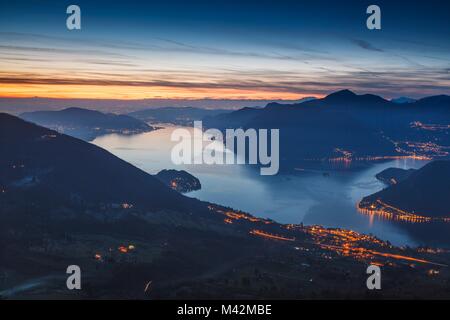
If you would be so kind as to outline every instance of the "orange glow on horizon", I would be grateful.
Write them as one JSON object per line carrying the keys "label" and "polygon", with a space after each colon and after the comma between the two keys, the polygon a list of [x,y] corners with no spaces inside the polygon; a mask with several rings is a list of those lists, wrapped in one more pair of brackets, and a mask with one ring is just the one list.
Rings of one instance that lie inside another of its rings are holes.
{"label": "orange glow on horizon", "polygon": [[255,90],[229,89],[176,88],[158,87],[122,86],[71,85],[24,84],[19,85],[15,84],[3,84],[0,88],[0,97],[5,98],[31,98],[35,97],[48,98],[71,99],[113,99],[128,100],[151,99],[231,99],[244,100],[248,99],[257,100],[297,100],[302,98],[311,96],[322,97],[322,95],[312,94],[302,94],[286,92],[278,92]]}

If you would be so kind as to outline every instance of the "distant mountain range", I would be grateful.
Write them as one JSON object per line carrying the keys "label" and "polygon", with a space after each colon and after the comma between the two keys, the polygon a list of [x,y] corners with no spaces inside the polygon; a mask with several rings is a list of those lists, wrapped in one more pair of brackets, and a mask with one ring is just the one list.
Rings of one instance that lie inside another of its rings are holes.
{"label": "distant mountain range", "polygon": [[127,114],[130,116],[149,123],[169,123],[177,125],[189,126],[193,125],[193,121],[201,120],[208,116],[215,116],[221,114],[230,112],[230,110],[222,109],[207,109],[188,107],[168,107],[164,108],[148,109],[134,112]]}
{"label": "distant mountain range", "polygon": [[[128,115],[149,123],[155,124],[160,123],[167,123],[185,126],[192,126],[194,121],[197,121],[216,116],[232,112],[234,110],[217,108],[215,109],[210,109],[190,107],[165,107],[161,108],[155,108],[136,111],[128,114]],[[301,103],[314,100],[317,98],[311,97],[306,97],[296,101],[296,103]],[[291,102],[277,102],[283,104],[289,103]],[[259,110],[262,107],[252,107]]]}
{"label": "distant mountain range", "polygon": [[[204,119],[205,126],[224,129],[229,128],[280,128],[281,169],[291,169],[309,165],[314,162],[323,164],[331,160],[345,160],[368,159],[421,154],[433,156],[431,150],[435,151],[441,148],[440,156],[446,156],[445,148],[450,147],[450,136],[445,128],[440,131],[425,130],[430,126],[440,128],[450,123],[450,96],[439,96],[424,98],[406,105],[395,103],[372,94],[358,95],[349,90],[344,90],[330,94],[324,98],[297,104],[285,105],[272,102],[262,109],[248,108]],[[431,141],[435,146],[426,149],[425,144]]]}
{"label": "distant mountain range", "polygon": [[86,140],[93,140],[98,136],[110,133],[133,134],[151,131],[153,128],[144,122],[126,115],[106,114],[96,111],[78,108],[70,108],[59,111],[39,111],[20,114],[20,117],[26,120],[57,131],[63,133]]}
{"label": "distant mountain range", "polygon": [[379,192],[364,198],[362,202],[367,204],[374,203],[379,200],[401,210],[420,215],[432,217],[450,217],[450,207],[449,203],[450,191],[450,161],[435,161],[426,165],[422,168],[411,173],[404,179]]}
{"label": "distant mountain range", "polygon": [[90,141],[99,135],[110,133],[134,134],[154,129],[146,123],[172,123],[178,125],[191,125],[196,120],[204,120],[204,127],[224,129],[229,128],[280,128],[281,171],[291,171],[297,168],[310,167],[338,168],[342,163],[346,169],[351,161],[352,167],[363,165],[365,160],[370,161],[399,157],[448,158],[450,151],[450,97],[445,95],[429,97],[406,103],[397,103],[372,94],[358,95],[349,90],[341,90],[321,99],[307,98],[296,104],[269,103],[264,108],[254,107],[247,107],[234,111],[222,109],[207,109],[184,107],[172,107],[143,110],[124,115],[104,114],[96,111],[74,108],[56,111],[26,113],[21,115],[26,120]]}
{"label": "distant mountain range", "polygon": [[412,103],[417,101],[417,100],[412,98],[406,97],[398,97],[400,98],[391,99],[391,102],[399,104],[407,104]]}
{"label": "distant mountain range", "polygon": [[[262,106],[274,100],[226,99],[156,99],[123,100],[117,99],[75,99],[53,98],[42,98],[38,97],[28,98],[6,98],[0,97],[0,112],[10,113],[16,115],[26,112],[41,111],[55,111],[72,107],[97,110],[103,112],[111,112],[119,114],[125,114],[136,111],[155,108],[176,107],[190,107],[204,109],[208,109],[212,108],[233,110],[244,107],[253,106]],[[303,99],[298,99],[294,100],[275,100],[280,103],[298,103],[303,101]]]}

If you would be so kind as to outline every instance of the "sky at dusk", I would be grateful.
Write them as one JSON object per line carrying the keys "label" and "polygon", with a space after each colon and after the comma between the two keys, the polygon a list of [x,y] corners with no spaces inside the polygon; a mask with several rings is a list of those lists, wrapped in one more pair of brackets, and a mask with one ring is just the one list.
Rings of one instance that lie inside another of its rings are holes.
{"label": "sky at dusk", "polygon": [[[363,1],[186,1],[51,1],[0,1],[0,97],[114,98],[119,99],[167,98],[190,99],[210,98],[219,99],[299,99],[306,96],[319,97],[343,88],[348,88],[360,93],[374,93],[389,98],[401,96],[418,97],[450,93],[450,1]],[[380,5],[382,12],[382,30],[371,31],[366,28],[366,7],[371,4]],[[82,30],[69,31],[66,27],[66,7],[74,3],[81,7]]]}

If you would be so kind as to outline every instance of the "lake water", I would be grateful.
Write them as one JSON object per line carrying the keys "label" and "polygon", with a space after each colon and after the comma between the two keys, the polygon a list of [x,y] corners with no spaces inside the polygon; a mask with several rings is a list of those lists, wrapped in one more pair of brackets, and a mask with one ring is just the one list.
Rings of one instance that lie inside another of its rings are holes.
{"label": "lake water", "polygon": [[[128,136],[113,134],[99,137],[92,142],[149,173],[154,174],[163,169],[186,170],[201,180],[202,190],[188,193],[188,196],[238,209],[260,217],[269,218],[282,223],[293,223],[318,224],[330,227],[346,228],[365,233],[371,233],[384,240],[388,240],[397,245],[446,244],[447,240],[437,239],[428,236],[430,226],[408,226],[359,214],[355,204],[363,197],[383,189],[385,186],[375,178],[375,174],[389,167],[408,168],[419,168],[427,163],[423,161],[411,160],[401,160],[376,164],[364,170],[352,171],[330,172],[330,176],[326,177],[320,171],[307,171],[292,175],[260,176],[258,171],[243,165],[174,165],[171,160],[171,149],[177,143],[171,141],[172,131],[181,127],[167,127],[152,132]],[[219,141],[206,143],[218,152],[228,152]],[[193,134],[194,128],[184,128],[187,134]]]}

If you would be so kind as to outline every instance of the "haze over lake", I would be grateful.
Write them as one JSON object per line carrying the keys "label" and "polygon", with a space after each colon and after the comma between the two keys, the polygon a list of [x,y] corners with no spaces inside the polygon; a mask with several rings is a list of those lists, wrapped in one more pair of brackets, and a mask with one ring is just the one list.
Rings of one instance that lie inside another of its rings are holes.
{"label": "haze over lake", "polygon": [[[376,174],[389,167],[407,168],[419,168],[426,164],[426,161],[408,160],[399,160],[375,164],[365,169],[357,171],[330,171],[328,176],[321,171],[301,171],[294,175],[259,176],[259,170],[243,165],[174,165],[171,160],[171,149],[177,143],[170,140],[171,132],[178,127],[166,126],[165,128],[151,132],[129,136],[114,134],[99,137],[92,142],[149,173],[154,174],[163,169],[185,170],[200,179],[203,189],[186,194],[189,196],[231,207],[247,212],[259,217],[269,218],[282,223],[298,223],[313,224],[350,229],[364,233],[371,233],[384,240],[388,240],[397,245],[408,245],[435,244],[448,245],[447,240],[424,237],[425,229],[430,230],[430,226],[421,226],[419,232],[411,227],[373,217],[362,215],[356,210],[357,201],[386,187],[375,178]],[[225,151],[223,147],[218,141],[204,143],[219,152]],[[194,129],[183,127],[193,133]]]}

